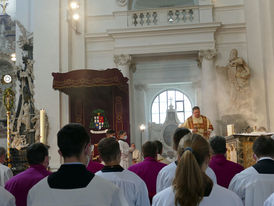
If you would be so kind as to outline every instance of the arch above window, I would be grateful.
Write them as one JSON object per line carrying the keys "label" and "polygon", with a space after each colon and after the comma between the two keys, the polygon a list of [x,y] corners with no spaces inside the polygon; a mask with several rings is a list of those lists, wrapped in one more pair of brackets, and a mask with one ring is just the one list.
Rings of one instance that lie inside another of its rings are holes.
{"label": "arch above window", "polygon": [[192,107],[191,103],[189,99],[185,94],[178,90],[173,89],[171,90],[172,89],[162,92],[154,98],[151,108],[151,121],[155,123],[160,124],[164,123],[164,122],[166,118],[166,113],[168,108],[171,104],[175,107],[179,121],[182,123],[192,114]]}
{"label": "arch above window", "polygon": [[131,3],[131,8],[129,9],[135,10],[153,8],[169,7],[173,7],[190,6],[197,5],[198,0],[132,0]]}

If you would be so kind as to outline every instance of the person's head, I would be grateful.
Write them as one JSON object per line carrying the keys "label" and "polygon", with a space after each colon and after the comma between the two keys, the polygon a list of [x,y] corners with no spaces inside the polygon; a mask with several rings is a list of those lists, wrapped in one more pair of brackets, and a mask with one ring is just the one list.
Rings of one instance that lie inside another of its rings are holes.
{"label": "person's head", "polygon": [[175,177],[173,183],[175,194],[175,205],[188,206],[194,206],[198,205],[204,196],[205,190],[208,186],[212,187],[213,183],[210,179],[205,173],[209,161],[210,155],[210,147],[208,142],[201,136],[197,134],[193,134],[189,133],[182,138],[179,144],[178,148],[178,152],[181,156],[177,167]]}
{"label": "person's head", "polygon": [[6,149],[4,147],[0,147],[0,162],[1,164],[5,163],[6,159]]}
{"label": "person's head", "polygon": [[253,146],[253,151],[256,156],[257,159],[263,157],[269,157],[274,158],[274,140],[272,138],[265,136],[260,136],[254,141]]}
{"label": "person's head", "polygon": [[86,164],[90,155],[91,150],[90,147],[90,137],[86,131],[86,130],[81,124],[75,123],[71,123],[64,126],[64,127],[60,129],[57,135],[57,144],[59,148],[59,153],[63,156],[65,161],[71,158],[74,158],[83,163]]}
{"label": "person's head", "polygon": [[31,145],[27,148],[27,160],[30,165],[35,165],[40,164],[47,168],[49,163],[48,151],[48,147],[42,143],[35,143]]}
{"label": "person's head", "polygon": [[209,142],[214,154],[225,154],[226,152],[226,141],[224,137],[222,136],[214,136],[209,139]]}
{"label": "person's head", "polygon": [[157,146],[155,142],[148,141],[146,142],[142,145],[142,151],[144,158],[149,157],[156,158],[157,156]]}
{"label": "person's head", "polygon": [[135,143],[132,143],[131,146],[132,148],[136,149],[136,147]]}
{"label": "person's head", "polygon": [[106,133],[106,137],[108,138],[109,137],[114,137],[115,139],[115,131],[111,129],[108,129]]}
{"label": "person's head", "polygon": [[178,147],[178,146],[181,139],[182,138],[187,134],[190,133],[190,130],[186,128],[182,127],[183,128],[177,128],[174,133],[173,138],[173,148],[176,152]]}
{"label": "person's head", "polygon": [[199,118],[200,116],[200,108],[198,106],[194,106],[192,109],[192,113],[194,117]]}
{"label": "person's head", "polygon": [[162,142],[161,142],[158,140],[153,141],[156,143],[157,147],[157,153],[161,155],[163,151],[163,146]]}
{"label": "person's head", "polygon": [[106,164],[107,165],[116,165],[120,163],[121,155],[119,144],[114,138],[104,138],[100,140],[98,144],[98,151],[101,158]]}
{"label": "person's head", "polygon": [[120,133],[118,134],[119,136],[118,135],[119,139],[127,140],[125,139],[127,139],[127,135],[126,131],[122,130],[118,132]]}
{"label": "person's head", "polygon": [[238,57],[238,53],[237,49],[232,49],[230,53],[230,60],[233,60]]}

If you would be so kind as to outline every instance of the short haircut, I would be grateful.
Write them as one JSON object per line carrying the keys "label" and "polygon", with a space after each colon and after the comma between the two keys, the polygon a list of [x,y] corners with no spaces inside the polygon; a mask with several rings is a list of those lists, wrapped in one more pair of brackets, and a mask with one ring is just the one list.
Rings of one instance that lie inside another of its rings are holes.
{"label": "short haircut", "polygon": [[153,141],[156,143],[157,147],[157,153],[160,154],[161,154],[163,149],[163,145],[161,141],[157,140]]}
{"label": "short haircut", "polygon": [[197,106],[195,106],[192,108],[192,112],[194,112],[194,110],[199,110],[201,109]]}
{"label": "short haircut", "polygon": [[0,147],[0,158],[1,156],[6,154],[6,149],[4,147]]}
{"label": "short haircut", "polygon": [[111,134],[115,133],[115,131],[111,129],[108,129],[106,133],[107,134]]}
{"label": "short haircut", "polygon": [[119,132],[119,136],[124,135],[122,134],[126,133],[126,131],[122,130],[120,131]]}
{"label": "short haircut", "polygon": [[174,133],[173,138],[173,148],[176,152],[178,147],[180,141],[182,137],[191,132],[190,131],[190,130],[186,128],[182,127],[181,128],[177,128]]}
{"label": "short haircut", "polygon": [[267,136],[260,136],[254,141],[253,146],[253,151],[258,158],[263,157],[274,157],[274,140],[271,138]]}
{"label": "short haircut", "polygon": [[210,145],[215,155],[216,154],[225,154],[226,152],[226,141],[224,137],[222,136],[213,136],[215,137],[211,137],[209,140]]}
{"label": "short haircut", "polygon": [[142,145],[142,151],[143,155],[146,159],[146,157],[151,157],[155,158],[157,155],[157,146],[155,142],[148,141],[146,142]]}
{"label": "short haircut", "polygon": [[66,125],[60,130],[59,131],[57,135],[57,144],[61,152],[63,157],[79,157],[85,146],[90,143],[90,137],[87,132],[85,128],[80,124],[76,123],[71,123]]}
{"label": "short haircut", "polygon": [[103,161],[107,163],[118,159],[116,158],[121,154],[119,144],[114,138],[104,138],[100,140],[98,144],[98,151],[100,156]]}
{"label": "short haircut", "polygon": [[39,164],[43,163],[43,160],[44,162],[46,156],[48,156],[48,147],[42,143],[35,143],[31,145],[27,148],[27,160],[30,165]]}

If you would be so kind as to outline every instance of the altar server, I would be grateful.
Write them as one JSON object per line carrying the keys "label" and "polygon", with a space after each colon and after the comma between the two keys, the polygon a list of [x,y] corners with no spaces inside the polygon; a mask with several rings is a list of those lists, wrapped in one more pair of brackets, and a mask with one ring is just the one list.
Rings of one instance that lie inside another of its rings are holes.
{"label": "altar server", "polygon": [[126,142],[127,138],[127,133],[125,131],[121,130],[119,133],[118,138],[119,138],[118,142],[120,146],[121,154],[121,160],[120,165],[125,169],[126,169],[130,166],[132,159],[132,153],[134,149],[133,147],[129,147],[128,143]]}
{"label": "altar server", "polygon": [[1,185],[0,187],[0,205],[3,206],[15,206],[15,199],[13,195],[2,187]]}
{"label": "altar server", "polygon": [[178,150],[178,154],[182,157],[180,157],[176,171],[175,178],[171,186],[162,191],[154,196],[152,206],[172,206],[176,205],[185,206],[212,206],[216,205],[229,206],[243,206],[242,202],[238,196],[232,192],[218,185],[213,183],[211,179],[204,173],[208,165],[210,157],[210,150],[209,143],[201,136],[197,134],[190,134],[190,133],[184,137],[180,142]]}
{"label": "altar server", "polygon": [[59,148],[59,154],[63,156],[64,160],[64,164],[58,169],[58,171],[43,179],[31,189],[28,195],[28,206],[49,205],[53,205],[80,206],[84,205],[117,206],[128,206],[128,204],[120,190],[116,186],[100,177],[97,176],[87,170],[85,164],[87,164],[91,149],[90,138],[85,129],[81,124],[71,123],[65,126],[57,133],[57,144]]}
{"label": "altar server", "polygon": [[4,147],[0,147],[0,186],[4,187],[5,183],[13,176],[13,174],[10,168],[4,165],[4,164],[6,161],[6,151]]}
{"label": "altar server", "polygon": [[119,147],[119,143],[112,138],[105,138],[99,141],[98,148],[99,154],[101,158],[105,164],[104,168],[100,171],[95,174],[104,178],[112,182],[122,190],[127,201],[130,206],[151,206],[149,201],[147,188],[143,180],[138,176],[134,173],[124,168],[119,165],[121,157],[121,152]]}
{"label": "altar server", "polygon": [[254,141],[253,146],[253,150],[254,154],[253,156],[257,162],[256,163],[256,164],[246,169],[234,176],[229,185],[229,189],[235,192],[243,201],[244,203],[245,199],[245,195],[248,184],[251,180],[253,180],[259,176],[256,175],[261,174],[269,174],[273,175],[273,179],[274,177],[274,141],[272,138],[265,136],[260,136]]}
{"label": "altar server", "polygon": [[142,145],[142,151],[144,158],[142,162],[135,164],[130,167],[129,166],[129,170],[133,172],[139,176],[145,182],[148,189],[149,197],[152,202],[152,198],[156,193],[156,182],[157,176],[159,172],[166,164],[157,161],[157,146],[155,142],[148,141]]}
{"label": "altar server", "polygon": [[[175,174],[177,166],[177,161],[175,161],[171,163],[163,168],[162,168],[157,177],[157,183],[156,187],[157,193],[172,185],[172,182],[175,176]],[[173,136],[173,148],[176,152],[178,148],[178,145],[181,139],[191,131],[186,128],[177,128]],[[213,182],[215,183],[217,182],[215,173],[213,171],[209,166],[206,170],[206,174],[210,177]]]}
{"label": "altar server", "polygon": [[19,206],[26,206],[27,204],[27,196],[30,189],[38,182],[42,179],[50,174],[51,174],[47,169],[49,162],[48,150],[47,146],[41,143],[35,143],[33,144],[27,148],[27,159],[30,166],[28,169],[11,178],[6,184],[5,187],[11,194],[13,194],[16,200],[16,205]]}

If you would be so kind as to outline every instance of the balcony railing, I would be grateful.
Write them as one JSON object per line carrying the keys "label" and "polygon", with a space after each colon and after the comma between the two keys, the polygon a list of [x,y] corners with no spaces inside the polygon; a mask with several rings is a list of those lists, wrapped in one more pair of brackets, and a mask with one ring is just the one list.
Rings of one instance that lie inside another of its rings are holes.
{"label": "balcony railing", "polygon": [[146,10],[128,11],[128,27],[141,27],[160,26],[176,24],[190,24],[199,23],[200,21],[199,7],[186,7],[182,8],[162,8]]}

